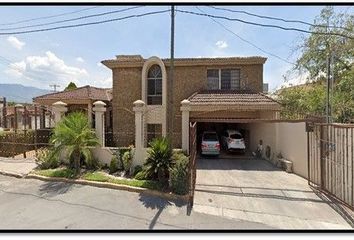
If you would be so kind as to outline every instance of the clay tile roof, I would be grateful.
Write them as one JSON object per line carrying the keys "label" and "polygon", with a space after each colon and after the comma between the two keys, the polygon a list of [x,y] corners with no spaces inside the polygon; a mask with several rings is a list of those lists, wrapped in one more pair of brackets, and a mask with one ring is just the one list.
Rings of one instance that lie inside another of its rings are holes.
{"label": "clay tile roof", "polygon": [[198,106],[205,105],[229,105],[246,107],[248,106],[253,108],[251,109],[259,108],[259,110],[264,109],[280,110],[280,104],[271,98],[263,94],[245,90],[203,90],[195,93],[189,97],[189,102],[190,100],[192,106],[194,105]]}
{"label": "clay tile roof", "polygon": [[47,99],[55,99],[59,100],[72,99],[86,99],[99,100],[110,101],[112,98],[112,92],[110,88],[101,88],[93,87],[88,85],[86,86],[80,87],[76,89],[47,94],[35,97],[34,100]]}

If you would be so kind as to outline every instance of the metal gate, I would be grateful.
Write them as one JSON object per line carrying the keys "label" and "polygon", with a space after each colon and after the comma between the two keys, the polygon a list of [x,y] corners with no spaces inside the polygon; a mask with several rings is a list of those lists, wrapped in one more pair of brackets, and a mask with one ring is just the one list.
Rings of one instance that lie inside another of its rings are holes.
{"label": "metal gate", "polygon": [[313,123],[308,123],[307,127],[308,147],[308,179],[310,185],[319,189],[320,190],[329,194],[337,200],[353,210],[354,210],[354,149],[353,140],[354,124],[335,124]]}
{"label": "metal gate", "polygon": [[197,124],[196,122],[190,123],[189,136],[189,159],[190,157],[189,164],[189,191],[189,201],[190,209],[193,207],[194,195],[196,180],[196,167],[197,147],[196,128]]}

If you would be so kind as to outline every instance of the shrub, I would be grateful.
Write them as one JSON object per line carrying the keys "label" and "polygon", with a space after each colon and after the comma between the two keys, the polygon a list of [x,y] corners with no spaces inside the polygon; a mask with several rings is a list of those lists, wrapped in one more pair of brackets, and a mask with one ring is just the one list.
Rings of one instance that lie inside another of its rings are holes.
{"label": "shrub", "polygon": [[36,160],[35,160],[38,165],[40,169],[45,169],[56,168],[58,167],[60,163],[59,158],[53,151],[45,148],[46,149],[39,149],[36,154]]}
{"label": "shrub", "polygon": [[188,191],[188,171],[189,157],[188,157],[182,153],[176,153],[172,155],[172,160],[174,164],[175,165],[171,168],[170,175],[170,181],[172,192],[182,195],[186,194]]}
{"label": "shrub", "polygon": [[171,161],[172,153],[172,149],[170,143],[167,138],[157,138],[153,140],[153,141],[149,143],[150,147],[147,152],[148,156],[144,165],[147,177],[153,179],[157,179],[161,183],[165,183],[168,178],[170,168],[172,164],[172,159]]}
{"label": "shrub", "polygon": [[118,160],[116,156],[112,157],[109,167],[109,173],[111,174],[117,172],[119,170],[118,167]]}
{"label": "shrub", "polygon": [[134,179],[141,180],[147,180],[149,179],[145,170],[143,170],[139,172],[134,176]]}
{"label": "shrub", "polygon": [[122,157],[123,167],[126,172],[130,171],[130,169],[132,164],[133,156],[131,148],[129,151],[125,151]]}
{"label": "shrub", "polygon": [[134,167],[133,176],[135,176],[144,169],[142,167],[141,165],[138,165]]}

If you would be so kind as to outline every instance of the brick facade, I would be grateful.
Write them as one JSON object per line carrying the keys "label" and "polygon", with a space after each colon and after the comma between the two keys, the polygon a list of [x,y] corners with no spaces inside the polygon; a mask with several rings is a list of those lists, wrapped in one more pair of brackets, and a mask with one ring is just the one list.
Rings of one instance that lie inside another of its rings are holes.
{"label": "brick facade", "polygon": [[[207,84],[207,69],[214,69],[233,68],[240,69],[241,75],[241,80],[240,85],[242,89],[247,89],[262,93],[263,85],[263,65],[265,58],[256,57],[252,58],[223,58],[211,59],[175,59],[174,86],[173,129],[174,134],[173,141],[174,147],[181,147],[181,119],[180,102],[184,99],[186,99],[196,92],[206,88]],[[113,99],[112,103],[113,109],[113,130],[120,146],[126,146],[134,142],[135,123],[134,121],[133,102],[141,98],[142,78],[142,69],[145,60],[136,56],[130,59],[129,56],[119,57],[113,60],[106,60],[101,63],[112,69],[113,73]],[[167,77],[169,72],[169,60],[163,60],[166,67]]]}

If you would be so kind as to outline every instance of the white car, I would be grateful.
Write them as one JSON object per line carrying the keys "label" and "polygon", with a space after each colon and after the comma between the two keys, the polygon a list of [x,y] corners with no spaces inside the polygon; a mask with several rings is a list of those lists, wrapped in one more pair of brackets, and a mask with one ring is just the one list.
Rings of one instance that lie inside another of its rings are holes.
{"label": "white car", "polygon": [[246,148],[243,136],[242,135],[239,131],[235,130],[226,130],[223,134],[222,139],[222,143],[226,150],[229,151],[236,150],[240,150],[244,153],[246,149]]}

